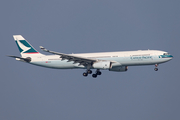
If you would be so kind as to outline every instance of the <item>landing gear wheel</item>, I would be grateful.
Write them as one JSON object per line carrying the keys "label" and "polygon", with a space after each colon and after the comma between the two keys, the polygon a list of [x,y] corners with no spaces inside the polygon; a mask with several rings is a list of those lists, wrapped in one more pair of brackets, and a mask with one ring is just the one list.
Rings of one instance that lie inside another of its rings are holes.
{"label": "landing gear wheel", "polygon": [[97,77],[97,74],[93,74],[92,77],[95,78]]}
{"label": "landing gear wheel", "polygon": [[84,72],[83,75],[84,76],[86,77],[88,74],[89,73]]}
{"label": "landing gear wheel", "polygon": [[98,70],[96,74],[98,75],[100,75],[103,74],[99,71]]}
{"label": "landing gear wheel", "polygon": [[158,68],[154,68],[155,71],[158,71]]}
{"label": "landing gear wheel", "polygon": [[88,75],[89,74],[92,74],[92,71],[91,70],[87,70]]}

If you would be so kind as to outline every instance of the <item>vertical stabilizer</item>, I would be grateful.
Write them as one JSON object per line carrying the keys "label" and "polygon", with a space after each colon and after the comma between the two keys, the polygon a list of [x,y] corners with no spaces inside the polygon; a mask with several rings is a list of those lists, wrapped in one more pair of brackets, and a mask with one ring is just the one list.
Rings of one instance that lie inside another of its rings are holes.
{"label": "vertical stabilizer", "polygon": [[41,56],[44,54],[39,53],[31,44],[20,35],[13,35],[15,41],[17,45],[19,50],[22,57],[35,56]]}

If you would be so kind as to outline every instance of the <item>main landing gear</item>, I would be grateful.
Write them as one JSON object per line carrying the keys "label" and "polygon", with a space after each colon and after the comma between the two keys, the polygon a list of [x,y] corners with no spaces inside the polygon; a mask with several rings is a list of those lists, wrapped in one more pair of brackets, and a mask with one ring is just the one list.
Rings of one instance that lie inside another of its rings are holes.
{"label": "main landing gear", "polygon": [[100,70],[98,68],[95,73],[95,74],[92,75],[93,78],[96,78],[98,76],[96,75],[101,75],[102,74]]}
{"label": "main landing gear", "polygon": [[88,76],[88,74],[92,74],[92,71],[91,70],[87,70],[87,72],[85,72],[84,71],[83,76],[87,77],[85,76]]}
{"label": "main landing gear", "polygon": [[158,65],[159,64],[155,64],[155,66],[154,70],[157,71],[158,71],[158,67],[157,69]]}
{"label": "main landing gear", "polygon": [[101,75],[102,74],[100,70],[98,68],[95,73],[95,75],[94,73],[93,75],[91,70],[87,70],[87,72],[85,72],[84,71],[83,76],[87,77],[85,76],[88,76],[88,74],[92,74],[92,77],[95,78],[98,76],[96,75]]}

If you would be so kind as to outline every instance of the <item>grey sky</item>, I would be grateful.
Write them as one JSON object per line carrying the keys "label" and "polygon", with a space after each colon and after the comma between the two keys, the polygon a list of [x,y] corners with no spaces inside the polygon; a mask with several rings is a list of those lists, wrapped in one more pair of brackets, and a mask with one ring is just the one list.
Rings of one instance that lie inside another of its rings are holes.
{"label": "grey sky", "polygon": [[[0,86],[0,120],[54,120],[58,119],[65,120],[120,120],[179,120],[180,106],[180,92],[179,56],[180,34],[179,36],[180,26],[180,1],[176,0],[135,0],[110,0],[49,0],[2,0],[0,6],[1,21],[0,26],[1,45],[0,50],[1,61],[0,66],[1,73]],[[158,73],[154,71],[154,66],[129,67],[129,71],[120,73],[106,71],[102,71],[102,75],[94,79],[90,75],[86,78],[82,76],[83,70],[62,70],[50,69],[34,66],[13,60],[4,55],[15,55],[20,56],[18,49],[12,37],[15,34],[21,34],[38,50],[44,54],[39,48],[40,45],[54,51],[66,53],[104,52],[109,51],[137,50],[142,49],[148,49],[163,50],[170,53],[175,57],[172,61],[160,65]]]}

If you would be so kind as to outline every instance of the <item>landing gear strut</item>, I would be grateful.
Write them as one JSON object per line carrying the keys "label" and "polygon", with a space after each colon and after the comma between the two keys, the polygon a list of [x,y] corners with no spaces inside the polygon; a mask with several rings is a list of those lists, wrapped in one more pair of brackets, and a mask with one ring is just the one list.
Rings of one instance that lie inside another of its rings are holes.
{"label": "landing gear strut", "polygon": [[157,69],[158,65],[159,64],[155,64],[155,66],[154,70],[157,71],[158,71],[158,67]]}

